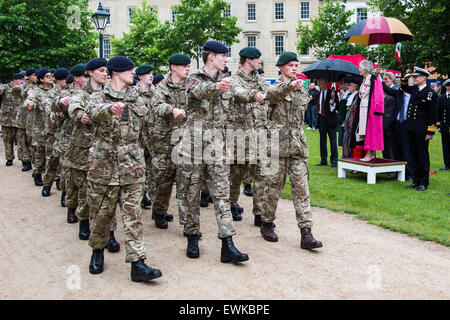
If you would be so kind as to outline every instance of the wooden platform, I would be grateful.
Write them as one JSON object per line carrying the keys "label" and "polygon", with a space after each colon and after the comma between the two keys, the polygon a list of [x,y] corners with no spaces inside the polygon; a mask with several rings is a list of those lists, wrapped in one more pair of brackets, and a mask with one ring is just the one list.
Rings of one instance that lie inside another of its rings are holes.
{"label": "wooden platform", "polygon": [[374,161],[368,162],[361,161],[359,158],[348,158],[344,159],[338,159],[338,178],[346,178],[346,170],[353,170],[367,173],[367,184],[376,184],[376,173],[398,172],[398,181],[405,181],[405,171],[407,162],[386,159],[382,159],[376,158]]}

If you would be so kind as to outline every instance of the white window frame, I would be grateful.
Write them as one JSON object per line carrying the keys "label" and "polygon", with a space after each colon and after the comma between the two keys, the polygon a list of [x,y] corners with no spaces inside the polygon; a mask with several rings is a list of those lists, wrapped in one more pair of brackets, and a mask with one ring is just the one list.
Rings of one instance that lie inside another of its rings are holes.
{"label": "white window frame", "polygon": [[[299,5],[300,16],[300,20],[309,20],[311,16],[311,9],[310,2],[308,1],[301,1]],[[302,17],[303,11],[304,13],[302,4],[306,4],[307,2],[308,6],[308,13],[307,17]]]}
{"label": "white window frame", "polygon": [[222,17],[230,17],[231,15],[231,4],[228,4],[228,5],[227,9],[222,12]]}
{"label": "white window frame", "polygon": [[[285,9],[284,2],[274,2],[274,20],[277,21],[284,21],[285,19],[285,11],[284,13]],[[280,4],[282,5],[282,18],[277,18],[277,5],[281,5]]]}
{"label": "white window frame", "polygon": [[110,59],[109,58],[111,54],[111,43],[110,38],[103,38],[103,58],[108,59]]}
{"label": "white window frame", "polygon": [[[255,22],[257,21],[256,10],[256,3],[252,2],[253,3],[247,3],[247,22]],[[249,17],[250,19],[250,5],[253,5],[254,10],[253,15],[254,13],[254,19],[250,20]]]}
{"label": "white window frame", "polygon": [[[275,56],[278,56],[284,52],[285,52],[285,42],[286,36],[283,34],[275,34],[274,37],[274,52]],[[281,36],[282,42],[282,50],[281,52],[277,53],[277,38],[280,38]]]}
{"label": "white window frame", "polygon": [[175,21],[175,19],[178,14],[174,9],[175,9],[175,6],[172,6],[171,9],[171,20],[173,24]]}
{"label": "white window frame", "polygon": [[[247,46],[252,47],[250,46],[256,47],[256,39],[257,37],[253,35],[249,35],[251,36],[247,36]],[[254,44],[252,44],[254,45],[250,44],[250,38],[254,39]]]}
{"label": "white window frame", "polygon": [[110,8],[104,8],[104,10],[108,12],[109,14],[110,12],[110,16],[109,16],[107,21],[106,26],[109,26],[111,23],[111,15]]}
{"label": "white window frame", "polygon": [[135,7],[129,7],[127,8],[128,24],[130,25],[134,24],[131,21],[131,20],[133,16],[133,10],[137,8]]}
{"label": "white window frame", "polygon": [[[359,7],[361,8],[356,8],[356,22],[359,22],[368,18],[368,9],[363,7]],[[365,14],[365,18],[363,19],[362,20],[361,16],[363,12]]]}

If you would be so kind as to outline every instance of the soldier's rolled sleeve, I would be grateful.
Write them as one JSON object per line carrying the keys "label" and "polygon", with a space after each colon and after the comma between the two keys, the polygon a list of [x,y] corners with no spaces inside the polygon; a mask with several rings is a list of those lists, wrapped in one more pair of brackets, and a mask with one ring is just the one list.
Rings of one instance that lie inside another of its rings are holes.
{"label": "soldier's rolled sleeve", "polygon": [[163,94],[159,92],[154,93],[156,94],[154,99],[151,107],[153,112],[158,116],[163,118],[168,116],[171,115],[173,110],[174,106],[171,105],[165,102],[165,99]]}
{"label": "soldier's rolled sleeve", "polygon": [[219,93],[220,93],[220,91],[216,89],[217,82],[211,83],[201,83],[196,80],[194,80],[198,82],[193,84],[188,84],[188,88],[187,91],[188,95],[198,100],[207,100],[211,98],[215,95]]}
{"label": "soldier's rolled sleeve", "polygon": [[81,122],[81,117],[82,119],[83,114],[85,114],[85,110],[83,104],[83,100],[80,94],[74,94],[76,95],[72,96],[71,101],[68,108],[68,113],[70,118],[75,122]]}

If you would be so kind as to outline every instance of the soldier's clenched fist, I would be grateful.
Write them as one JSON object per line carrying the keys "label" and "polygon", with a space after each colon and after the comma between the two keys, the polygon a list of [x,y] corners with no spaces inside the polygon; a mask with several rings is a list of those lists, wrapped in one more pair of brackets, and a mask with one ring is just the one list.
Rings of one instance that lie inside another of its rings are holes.
{"label": "soldier's clenched fist", "polygon": [[111,112],[116,115],[121,115],[126,105],[120,102],[115,102],[111,107]]}

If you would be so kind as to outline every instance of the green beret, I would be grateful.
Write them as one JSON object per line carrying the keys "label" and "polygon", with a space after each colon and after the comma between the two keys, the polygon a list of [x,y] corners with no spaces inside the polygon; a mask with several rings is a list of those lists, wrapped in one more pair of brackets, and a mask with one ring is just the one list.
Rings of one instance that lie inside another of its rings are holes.
{"label": "green beret", "polygon": [[70,69],[70,74],[72,74],[74,76],[82,76],[86,71],[86,66],[83,64],[78,64],[74,66]]}
{"label": "green beret", "polygon": [[261,52],[255,47],[246,47],[241,50],[240,49],[239,56],[240,56],[244,58],[248,58],[252,59],[261,57]]}
{"label": "green beret", "polygon": [[276,66],[284,65],[292,61],[298,61],[296,53],[292,52],[285,52],[281,54],[276,64]]}
{"label": "green beret", "polygon": [[139,66],[135,71],[136,75],[143,75],[152,72],[154,69],[155,68],[151,65],[146,64]]}
{"label": "green beret", "polygon": [[171,65],[188,65],[191,63],[191,59],[185,54],[178,53],[169,57],[168,62]]}

